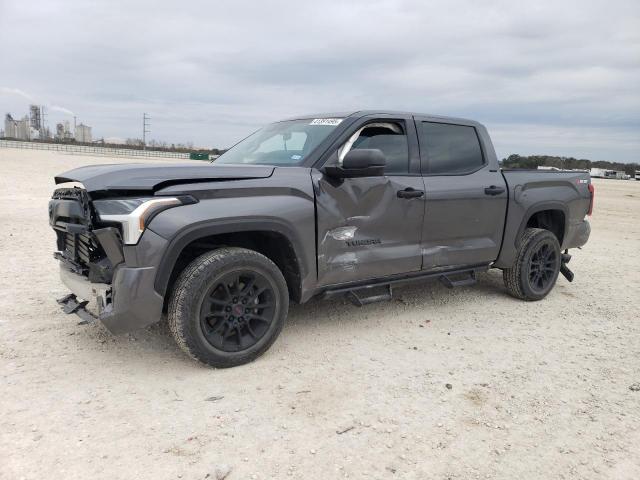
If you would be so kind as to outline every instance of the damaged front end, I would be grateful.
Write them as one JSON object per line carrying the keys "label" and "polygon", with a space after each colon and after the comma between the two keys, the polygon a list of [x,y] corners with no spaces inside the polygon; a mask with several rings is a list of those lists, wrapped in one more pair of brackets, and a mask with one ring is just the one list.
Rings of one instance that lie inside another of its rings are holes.
{"label": "damaged front end", "polygon": [[93,315],[85,309],[90,300],[96,299],[98,313],[105,311],[112,304],[112,282],[115,268],[124,261],[121,236],[118,228],[110,227],[95,229],[89,196],[84,188],[75,187],[56,189],[49,203],[49,221],[56,234],[57,240],[57,250],[53,255],[60,263],[60,279],[73,293],[58,300],[65,313],[76,313],[82,318],[84,323],[90,321]]}
{"label": "damaged front end", "polygon": [[[122,333],[143,327],[158,320],[161,314],[163,299],[153,290],[154,268],[135,264],[127,265],[125,261],[125,245],[120,228],[101,223],[88,194],[84,188],[75,187],[56,189],[49,203],[49,221],[57,236],[57,250],[53,255],[60,263],[60,279],[71,293],[58,300],[66,314],[77,314],[85,324],[98,319],[113,333]],[[161,247],[163,239],[152,233],[148,236]]]}
{"label": "damaged front end", "polygon": [[111,283],[114,268],[124,261],[121,236],[119,230],[113,227],[94,229],[89,198],[85,190],[78,188],[63,188],[55,190],[49,205],[49,215],[50,223],[56,233],[57,239],[57,251],[53,256],[71,271],[86,277],[93,283]]}

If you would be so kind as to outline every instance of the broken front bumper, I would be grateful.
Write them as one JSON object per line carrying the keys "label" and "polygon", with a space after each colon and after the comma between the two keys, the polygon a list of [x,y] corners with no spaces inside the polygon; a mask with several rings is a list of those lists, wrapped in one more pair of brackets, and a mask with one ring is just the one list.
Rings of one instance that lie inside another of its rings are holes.
{"label": "broken front bumper", "polygon": [[[75,313],[86,323],[93,317],[101,321],[110,332],[114,334],[126,333],[138,329],[143,328],[158,321],[161,317],[163,305],[163,299],[154,289],[155,267],[130,267],[120,266],[115,271],[112,284],[98,283],[91,283],[87,278],[68,269],[65,265],[61,263],[60,270],[60,276],[62,281],[72,293],[59,300],[65,313]],[[96,302],[97,316],[86,309],[88,302]]]}

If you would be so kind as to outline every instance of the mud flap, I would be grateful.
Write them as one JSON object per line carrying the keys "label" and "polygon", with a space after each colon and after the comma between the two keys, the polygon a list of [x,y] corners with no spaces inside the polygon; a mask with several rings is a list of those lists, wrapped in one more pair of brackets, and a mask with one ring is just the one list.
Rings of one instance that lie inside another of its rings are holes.
{"label": "mud flap", "polygon": [[561,257],[561,263],[560,272],[569,282],[573,282],[574,278],[574,273],[569,269],[567,265],[571,259],[571,255],[568,254],[568,250],[565,250],[565,253]]}
{"label": "mud flap", "polygon": [[68,314],[76,313],[81,320],[77,325],[84,325],[95,322],[98,318],[85,309],[88,301],[79,302],[75,294],[69,294],[55,301],[62,306],[63,313]]}

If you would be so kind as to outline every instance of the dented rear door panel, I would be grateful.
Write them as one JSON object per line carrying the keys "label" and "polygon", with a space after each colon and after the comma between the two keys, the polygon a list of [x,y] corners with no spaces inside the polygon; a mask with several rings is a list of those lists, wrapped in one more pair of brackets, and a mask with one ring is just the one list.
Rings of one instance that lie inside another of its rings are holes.
{"label": "dented rear door panel", "polygon": [[418,131],[422,122],[443,123],[474,128],[482,155],[484,164],[478,170],[467,173],[451,174],[430,174],[428,146],[420,139],[421,168],[424,173],[426,205],[422,239],[423,251],[423,269],[430,270],[439,268],[491,263],[498,257],[501,247],[508,201],[508,190],[505,180],[500,171],[495,152],[486,128],[476,122],[452,120],[422,116],[416,118]]}
{"label": "dented rear door panel", "polygon": [[[458,266],[493,262],[497,258],[501,246],[507,203],[507,195],[506,185],[500,172],[491,171],[487,168],[468,175],[425,177],[426,207],[423,235],[423,268],[427,270],[440,267]],[[484,189],[491,186],[504,187],[504,193],[497,195],[486,195]]]}

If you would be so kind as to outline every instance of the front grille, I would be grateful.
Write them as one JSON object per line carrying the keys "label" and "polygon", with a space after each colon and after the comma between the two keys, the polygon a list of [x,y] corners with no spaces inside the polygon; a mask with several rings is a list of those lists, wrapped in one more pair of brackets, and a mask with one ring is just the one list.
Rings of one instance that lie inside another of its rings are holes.
{"label": "front grille", "polygon": [[64,245],[64,251],[67,257],[82,264],[85,266],[98,261],[105,256],[105,255],[101,248],[97,243],[91,233],[80,233],[78,234],[66,232],[58,232],[63,235]]}
{"label": "front grille", "polygon": [[64,199],[71,200],[82,199],[86,191],[80,188],[74,188],[59,188],[55,190],[52,195],[52,199]]}
{"label": "front grille", "polygon": [[50,223],[54,228],[58,225],[63,226],[67,224],[77,224],[84,225],[91,228],[92,224],[92,219],[89,196],[86,190],[78,188],[59,188],[54,191],[49,206],[49,211]]}
{"label": "front grille", "polygon": [[113,267],[102,247],[97,241],[94,235],[89,231],[78,233],[68,232],[57,229],[58,241],[58,252],[53,256],[61,261],[74,272],[88,277],[91,282],[110,283],[113,272]]}
{"label": "front grille", "polygon": [[89,281],[96,283],[110,283],[112,278],[113,266],[92,231],[93,227],[90,200],[86,190],[79,188],[62,188],[55,191],[49,204],[50,223],[57,235],[57,251],[53,255],[74,272],[88,277]]}

